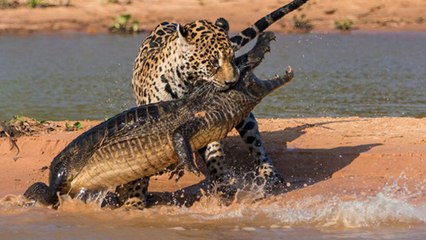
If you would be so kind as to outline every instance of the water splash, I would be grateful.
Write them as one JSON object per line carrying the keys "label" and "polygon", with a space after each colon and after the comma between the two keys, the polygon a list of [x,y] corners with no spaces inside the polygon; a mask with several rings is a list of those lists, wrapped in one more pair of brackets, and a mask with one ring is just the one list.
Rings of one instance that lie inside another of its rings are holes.
{"label": "water splash", "polygon": [[[218,200],[212,197],[202,199],[190,208],[177,208],[171,214],[176,216],[183,215],[204,221],[214,221],[218,220],[239,221],[243,224],[248,222],[255,227],[259,223],[274,225],[287,226],[308,225],[317,227],[348,228],[359,228],[417,224],[426,224],[426,202],[412,203],[417,199],[425,196],[426,181],[418,183],[412,191],[404,182],[407,178],[402,173],[399,178],[385,185],[382,189],[372,196],[364,196],[360,194],[353,194],[348,201],[338,196],[328,197],[317,195],[289,201],[284,195],[259,201],[250,201],[251,195],[247,194],[241,199],[228,206],[221,206]],[[257,197],[259,193],[252,195]]]}
{"label": "water splash", "polygon": [[[23,215],[33,216],[30,212],[44,210],[49,214],[57,213],[63,216],[70,217],[83,216],[89,219],[104,220],[108,222],[114,219],[119,219],[117,224],[147,225],[166,227],[170,229],[178,227],[185,229],[197,228],[201,224],[209,226],[222,227],[232,226],[239,229],[248,228],[261,228],[266,227],[272,229],[279,228],[284,229],[289,227],[308,226],[316,228],[335,229],[353,229],[398,226],[417,225],[426,226],[426,202],[424,202],[426,181],[420,182],[413,188],[404,183],[406,179],[402,174],[398,179],[387,184],[375,194],[370,196],[359,194],[354,194],[348,198],[339,196],[327,197],[322,195],[308,196],[301,198],[291,199],[285,194],[258,200],[262,191],[258,189],[240,191],[235,201],[228,206],[222,205],[220,199],[214,196],[204,196],[190,207],[164,206],[157,206],[140,211],[134,210],[127,211],[122,209],[115,210],[101,209],[96,203],[85,204],[80,201],[67,198],[63,199],[63,206],[57,211],[42,207],[34,208],[25,207],[25,202],[21,196],[9,195],[0,200],[0,216]],[[424,201],[415,201],[422,198]]]}

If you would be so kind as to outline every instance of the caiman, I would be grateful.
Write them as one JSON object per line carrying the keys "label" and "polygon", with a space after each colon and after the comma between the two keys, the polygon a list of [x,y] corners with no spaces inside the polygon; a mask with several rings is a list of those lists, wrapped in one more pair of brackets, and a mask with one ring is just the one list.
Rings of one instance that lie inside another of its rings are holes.
{"label": "caiman", "polygon": [[293,72],[289,66],[284,76],[278,76],[271,80],[259,80],[252,71],[263,59],[265,52],[269,51],[269,43],[275,36],[269,31],[260,36],[258,42],[252,50],[235,60],[240,72],[239,81],[226,91],[218,91],[209,83],[202,81],[195,85],[193,91],[185,98],[178,100],[162,102],[131,108],[97,125],[76,138],[61,152],[54,158],[50,166],[49,185],[39,182],[30,186],[24,194],[26,198],[47,205],[59,205],[59,195],[67,194],[74,198],[82,189],[90,191],[102,191],[131,181],[142,177],[151,176],[173,165],[182,165],[190,171],[197,172],[194,161],[193,152],[205,146],[211,142],[223,139],[264,97],[275,89],[289,82],[293,77]]}

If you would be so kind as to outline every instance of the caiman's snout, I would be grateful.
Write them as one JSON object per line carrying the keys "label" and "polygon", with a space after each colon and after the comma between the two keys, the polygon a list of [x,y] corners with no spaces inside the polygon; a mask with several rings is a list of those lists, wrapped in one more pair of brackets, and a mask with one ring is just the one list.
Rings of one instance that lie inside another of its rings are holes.
{"label": "caiman's snout", "polygon": [[270,80],[262,80],[258,78],[255,75],[254,79],[254,83],[249,86],[249,89],[251,93],[257,97],[262,98],[272,92],[276,89],[286,84],[292,80],[294,76],[294,74],[291,67],[289,65],[287,68],[284,76],[278,76]]}

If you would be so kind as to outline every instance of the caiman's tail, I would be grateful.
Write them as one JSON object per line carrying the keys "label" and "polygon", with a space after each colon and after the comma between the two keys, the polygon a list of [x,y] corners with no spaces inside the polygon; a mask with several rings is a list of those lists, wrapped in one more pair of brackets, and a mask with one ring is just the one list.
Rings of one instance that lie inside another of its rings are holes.
{"label": "caiman's tail", "polygon": [[255,76],[255,81],[253,85],[249,87],[250,91],[253,94],[257,97],[262,98],[270,93],[276,89],[286,84],[292,80],[294,76],[293,72],[290,66],[289,66],[286,71],[285,75],[283,76],[278,76],[273,79],[269,80],[261,80],[256,77]]}
{"label": "caiman's tail", "polygon": [[27,199],[32,200],[34,200],[44,205],[53,205],[55,206],[58,202],[59,201],[55,191],[49,188],[46,184],[41,182],[37,182],[32,185],[25,191],[24,195]]}
{"label": "caiman's tail", "polygon": [[232,48],[236,51],[240,49],[250,41],[255,38],[266,29],[275,22],[294,10],[298,8],[309,0],[295,0],[282,7],[277,9],[264,17],[258,20],[256,23],[245,29],[234,37],[230,38]]}

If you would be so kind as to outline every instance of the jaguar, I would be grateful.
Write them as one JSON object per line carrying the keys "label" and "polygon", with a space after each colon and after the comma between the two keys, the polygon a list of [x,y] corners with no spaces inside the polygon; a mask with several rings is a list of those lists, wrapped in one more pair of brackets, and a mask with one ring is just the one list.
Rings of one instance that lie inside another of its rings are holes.
{"label": "jaguar", "polygon": [[[166,22],[159,24],[142,43],[134,62],[132,82],[132,86],[137,105],[141,105],[182,98],[189,93],[195,82],[200,80],[212,82],[218,90],[225,90],[237,82],[239,78],[239,71],[234,62],[236,52],[260,34],[271,25],[287,14],[305,4],[308,0],[294,0],[263,17],[250,26],[234,36],[229,38],[229,23],[223,18],[219,18],[213,23],[206,20],[199,20],[185,24]],[[255,157],[256,169],[257,174],[265,179],[269,185],[276,185],[281,183],[283,179],[274,166],[263,145],[257,122],[254,116],[251,112],[236,128],[241,137],[248,146],[250,154]],[[199,151],[205,161],[208,172],[208,178],[212,185],[220,183],[228,183],[228,172],[224,166],[224,160],[225,156],[221,142],[212,142]],[[150,177],[145,177],[117,187],[115,192],[119,197],[120,203],[130,207],[143,208],[146,201],[146,195]]]}

